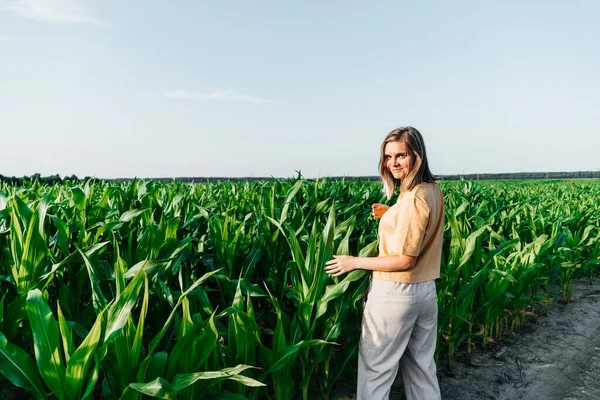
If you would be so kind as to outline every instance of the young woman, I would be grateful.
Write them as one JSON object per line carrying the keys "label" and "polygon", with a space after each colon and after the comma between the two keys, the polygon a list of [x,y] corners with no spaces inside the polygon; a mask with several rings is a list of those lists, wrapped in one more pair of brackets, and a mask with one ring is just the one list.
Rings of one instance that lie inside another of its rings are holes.
{"label": "young woman", "polygon": [[379,257],[336,256],[326,263],[325,269],[329,275],[337,276],[356,269],[373,270],[371,285],[368,293],[362,321],[362,331],[359,350],[357,400],[373,400],[388,399],[391,387],[400,367],[407,400],[441,399],[434,358],[437,334],[437,304],[434,280],[440,276],[440,265],[443,233],[444,211],[442,194],[429,169],[423,138],[415,128],[405,127],[394,130],[387,135],[382,145],[379,166],[385,192],[389,200],[398,187],[400,192],[397,202],[391,207],[377,204],[373,205],[373,216],[381,218],[379,225]]}

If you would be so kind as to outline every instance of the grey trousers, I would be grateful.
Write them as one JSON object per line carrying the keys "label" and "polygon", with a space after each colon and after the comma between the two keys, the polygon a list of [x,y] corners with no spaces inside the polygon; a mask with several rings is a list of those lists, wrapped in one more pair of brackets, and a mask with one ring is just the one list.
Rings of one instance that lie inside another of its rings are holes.
{"label": "grey trousers", "polygon": [[407,284],[373,279],[368,294],[363,316],[361,338],[359,348],[357,394],[357,400],[387,400],[394,380],[400,366],[406,399],[411,400],[436,400],[441,398],[436,372],[434,357],[437,335],[437,318],[438,310],[434,281],[412,284]]}

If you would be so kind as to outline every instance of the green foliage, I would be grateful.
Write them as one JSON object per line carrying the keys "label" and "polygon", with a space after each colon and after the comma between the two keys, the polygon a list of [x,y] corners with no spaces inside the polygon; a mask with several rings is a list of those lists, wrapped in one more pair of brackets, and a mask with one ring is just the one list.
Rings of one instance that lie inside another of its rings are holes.
{"label": "green foliage", "polygon": [[[44,184],[34,178],[18,186],[0,182],[0,372],[5,378],[0,385],[13,385],[30,391],[35,398],[82,399],[86,398],[127,399],[266,398],[279,399],[320,397],[330,399],[340,381],[354,381],[361,315],[361,300],[369,283],[368,274],[360,270],[335,279],[324,274],[323,265],[334,254],[377,255],[377,223],[370,215],[370,204],[385,202],[378,182],[314,180],[224,182],[193,184],[134,181],[123,183],[76,180]],[[571,281],[578,270],[592,275],[600,262],[600,185],[597,181],[461,183],[443,183],[446,217],[441,279],[437,283],[440,309],[438,355],[451,364],[456,351],[498,340],[558,294],[564,302],[572,298]]]}

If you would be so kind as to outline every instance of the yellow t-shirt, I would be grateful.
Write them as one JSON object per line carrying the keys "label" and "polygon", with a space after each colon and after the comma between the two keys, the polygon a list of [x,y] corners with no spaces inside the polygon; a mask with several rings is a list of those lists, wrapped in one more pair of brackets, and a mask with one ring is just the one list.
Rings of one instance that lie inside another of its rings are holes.
{"label": "yellow t-shirt", "polygon": [[405,255],[417,257],[416,266],[410,270],[391,272],[373,271],[373,278],[404,283],[417,283],[439,278],[444,224],[444,212],[443,197],[439,186],[434,183],[423,182],[409,192],[401,193],[396,204],[383,214],[379,226],[379,256],[400,255]]}

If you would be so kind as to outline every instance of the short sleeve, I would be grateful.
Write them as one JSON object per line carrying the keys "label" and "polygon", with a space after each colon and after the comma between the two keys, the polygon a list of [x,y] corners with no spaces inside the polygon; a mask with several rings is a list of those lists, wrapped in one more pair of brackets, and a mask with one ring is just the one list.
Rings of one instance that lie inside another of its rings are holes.
{"label": "short sleeve", "polygon": [[423,243],[430,214],[430,209],[425,201],[417,197],[412,197],[401,200],[399,210],[396,216],[396,222],[393,239],[399,255],[404,255],[416,257],[421,253],[421,248]]}

